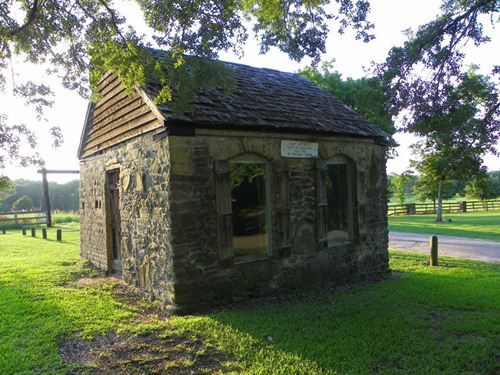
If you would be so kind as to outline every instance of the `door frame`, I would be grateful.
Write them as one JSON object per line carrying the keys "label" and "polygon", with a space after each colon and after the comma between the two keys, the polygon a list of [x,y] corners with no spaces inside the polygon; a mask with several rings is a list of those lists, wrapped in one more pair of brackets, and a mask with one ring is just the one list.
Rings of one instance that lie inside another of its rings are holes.
{"label": "door frame", "polygon": [[[113,245],[112,218],[113,213],[112,212],[110,192],[110,176],[115,173],[117,174],[117,182],[118,188],[119,200],[121,200],[121,195],[119,190],[120,172],[120,168],[116,166],[109,167],[105,171],[105,206],[106,210],[105,214],[106,232],[106,243],[107,265],[107,271],[111,273],[121,274],[121,266],[118,271],[114,266]],[[119,247],[121,244],[121,214],[119,220],[119,224],[120,228],[119,233]],[[118,201],[118,212],[119,210],[119,203]],[[120,251],[121,254],[121,248]]]}

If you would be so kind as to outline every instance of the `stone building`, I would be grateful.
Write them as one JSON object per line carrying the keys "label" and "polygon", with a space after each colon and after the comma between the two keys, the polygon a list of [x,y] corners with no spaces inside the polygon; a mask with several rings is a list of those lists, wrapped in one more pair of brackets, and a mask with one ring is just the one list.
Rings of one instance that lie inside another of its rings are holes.
{"label": "stone building", "polygon": [[98,86],[102,96],[98,102],[89,106],[79,149],[81,165],[81,256],[104,270],[115,273],[173,311],[179,312],[240,298],[328,283],[348,283],[379,276],[388,272],[385,157],[388,137],[361,116],[310,82],[294,74],[227,63],[235,71],[236,85],[232,93],[225,96],[215,88],[199,95],[191,105],[191,113],[178,116],[167,105],[155,105],[152,101],[158,88],[151,84],[129,96],[115,74],[108,74]]}

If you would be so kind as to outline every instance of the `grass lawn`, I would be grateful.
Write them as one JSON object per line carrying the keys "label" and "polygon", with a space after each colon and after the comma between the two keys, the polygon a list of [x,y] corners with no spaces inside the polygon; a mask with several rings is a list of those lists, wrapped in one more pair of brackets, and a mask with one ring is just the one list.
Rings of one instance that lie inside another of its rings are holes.
{"label": "grass lawn", "polygon": [[417,233],[433,235],[443,235],[463,237],[477,238],[496,241],[500,241],[500,211],[490,211],[488,212],[460,213],[450,214],[444,214],[444,219],[451,219],[452,221],[439,224],[435,222],[435,215],[416,215],[394,216],[389,216],[389,230],[397,232]]}
{"label": "grass lawn", "polygon": [[[254,301],[252,305],[204,315],[166,318],[148,303],[131,303],[118,293],[119,284],[111,279],[103,279],[91,273],[85,278],[76,280],[75,276],[89,271],[78,258],[78,233],[63,231],[64,243],[22,236],[16,230],[0,237],[0,374],[22,373],[31,374],[46,374],[76,372],[77,365],[65,361],[60,353],[72,352],[65,349],[74,341],[73,352],[91,345],[94,362],[84,362],[88,369],[97,368],[112,369],[109,373],[222,373],[239,372],[251,374],[460,374],[500,374],[500,266],[469,261],[443,258],[438,268],[426,267],[426,256],[391,252],[391,266],[398,276],[389,280],[281,303],[264,304]],[[65,224],[66,230],[76,229],[77,225]],[[124,351],[124,343],[131,345]]]}

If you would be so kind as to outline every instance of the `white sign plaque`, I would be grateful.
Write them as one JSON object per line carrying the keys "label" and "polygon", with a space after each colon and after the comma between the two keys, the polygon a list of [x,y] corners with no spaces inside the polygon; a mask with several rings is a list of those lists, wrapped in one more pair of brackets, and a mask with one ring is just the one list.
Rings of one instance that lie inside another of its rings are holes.
{"label": "white sign plaque", "polygon": [[286,140],[281,140],[281,157],[298,158],[314,158],[318,157],[318,143],[313,142],[309,142]]}

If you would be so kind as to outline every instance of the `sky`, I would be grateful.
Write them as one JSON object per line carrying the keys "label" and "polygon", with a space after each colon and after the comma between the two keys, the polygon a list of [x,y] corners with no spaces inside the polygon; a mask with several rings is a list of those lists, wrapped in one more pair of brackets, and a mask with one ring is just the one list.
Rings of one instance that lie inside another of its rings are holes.
{"label": "sky", "polygon": [[[375,25],[375,39],[368,43],[355,40],[353,33],[349,32],[339,36],[333,26],[327,41],[327,52],[322,56],[322,61],[335,59],[334,68],[345,77],[359,78],[365,76],[364,69],[369,67],[372,61],[382,62],[391,47],[402,44],[405,40],[402,31],[411,27],[415,29],[420,25],[433,19],[439,12],[440,0],[372,0],[369,18]],[[29,76],[50,82],[55,92],[55,105],[45,112],[46,122],[36,121],[33,111],[12,97],[11,92],[0,93],[0,113],[7,113],[10,122],[26,122],[38,136],[38,150],[45,160],[47,169],[79,169],[77,151],[88,102],[74,93],[61,87],[54,78],[46,77],[43,68],[16,66],[16,74],[24,77]],[[221,53],[220,58],[224,60],[285,71],[294,72],[308,65],[310,61],[306,59],[299,63],[290,60],[287,55],[275,49],[264,55],[260,55],[258,46],[251,33],[244,50],[244,56],[240,59],[232,53]],[[482,73],[487,73],[498,60],[500,48],[500,28],[493,29],[488,24],[487,29],[492,38],[492,42],[477,48],[468,45],[466,62],[480,65]],[[417,140],[411,134],[397,133],[394,138],[401,145],[397,149],[398,156],[388,161],[387,168],[388,173],[401,173],[409,168],[410,151],[409,146]],[[132,1],[124,1],[125,5],[119,7],[127,18],[139,31],[146,32],[141,19],[141,13]],[[22,178],[36,180],[40,179],[35,167],[23,168],[16,166],[8,166],[5,172],[12,179]],[[49,127],[60,126],[64,139],[64,144],[55,150],[52,146],[52,141],[49,135]],[[490,170],[500,170],[500,158],[488,154],[484,162]],[[74,179],[76,175],[52,175],[50,180],[61,182]]]}

